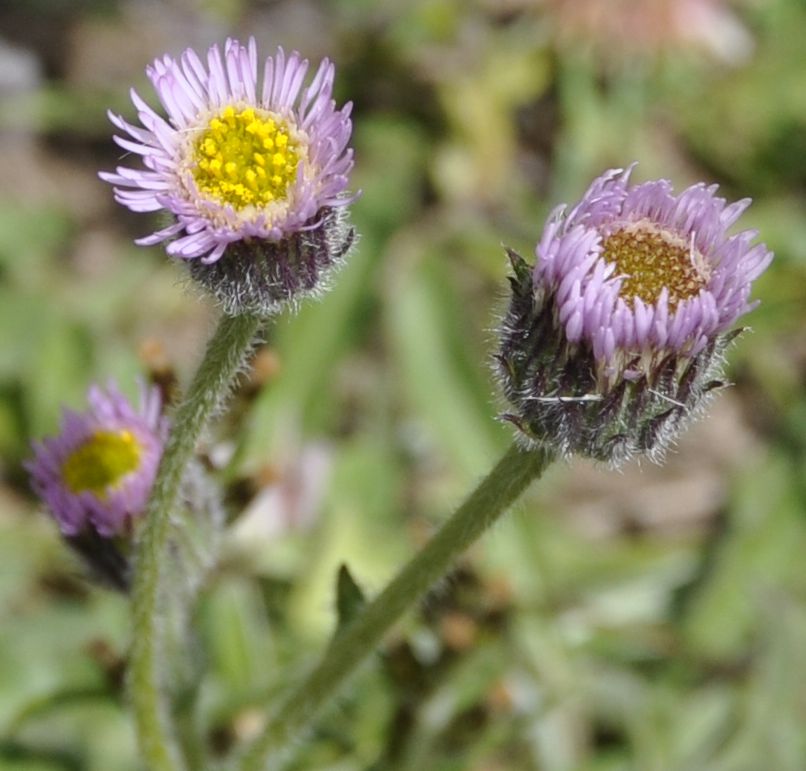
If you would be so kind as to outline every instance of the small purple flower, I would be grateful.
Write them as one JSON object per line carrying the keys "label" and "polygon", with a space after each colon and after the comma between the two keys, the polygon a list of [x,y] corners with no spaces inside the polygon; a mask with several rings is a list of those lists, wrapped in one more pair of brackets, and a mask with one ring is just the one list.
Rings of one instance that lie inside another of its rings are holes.
{"label": "small purple flower", "polygon": [[[205,64],[191,48],[176,60],[166,55],[146,70],[169,119],[162,118],[134,91],[130,92],[142,127],[128,123],[120,116],[110,113],[111,122],[126,135],[114,137],[119,146],[142,157],[145,168],[118,167],[115,173],[101,173],[101,178],[115,185],[115,200],[136,212],[168,210],[174,222],[135,243],[148,246],[168,240],[167,253],[192,261],[192,276],[213,292],[227,312],[269,312],[282,302],[315,291],[320,273],[341,260],[352,242],[353,232],[344,226],[344,207],[354,199],[346,192],[352,164],[350,102],[338,110],[332,97],[334,66],[325,59],[307,86],[303,85],[310,64],[295,52],[287,57],[281,48],[259,67],[256,42],[252,37],[246,46],[228,38],[222,53],[217,45],[209,50]],[[213,272],[204,268],[226,260]]]}
{"label": "small purple flower", "polygon": [[579,452],[615,462],[642,451],[657,457],[721,381],[721,353],[734,335],[730,331],[740,317],[756,306],[749,299],[752,282],[767,268],[773,256],[763,244],[753,244],[757,231],[727,232],[750,203],[749,198],[729,205],[715,195],[717,186],[694,185],[676,196],[666,179],[630,186],[631,168],[606,172],[592,184],[580,202],[569,211],[559,206],[550,216],[536,250],[537,262],[532,269],[514,252],[513,298],[503,331],[499,365],[505,392],[518,411],[510,417],[532,441],[549,443],[564,454]]}
{"label": "small purple flower", "polygon": [[65,537],[77,537],[91,531],[106,539],[127,533],[133,520],[143,512],[152,487],[167,431],[167,420],[161,416],[161,401],[158,389],[141,387],[140,408],[136,409],[111,383],[106,389],[93,385],[88,392],[89,411],[81,413],[65,410],[59,435],[34,443],[34,458],[26,463],[35,491],[47,505]]}

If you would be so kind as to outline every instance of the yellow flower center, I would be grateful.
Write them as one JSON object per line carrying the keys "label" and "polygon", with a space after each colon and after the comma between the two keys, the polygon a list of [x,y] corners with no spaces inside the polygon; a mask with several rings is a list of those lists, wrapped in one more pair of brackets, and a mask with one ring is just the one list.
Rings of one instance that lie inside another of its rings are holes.
{"label": "yellow flower center", "polygon": [[285,198],[289,186],[295,178],[300,160],[300,146],[286,122],[276,115],[249,107],[240,110],[228,105],[210,120],[208,126],[196,138],[192,148],[193,176],[200,191],[221,203],[230,205],[238,211],[250,206],[261,207]]}
{"label": "yellow flower center", "polygon": [[62,476],[67,487],[74,493],[90,491],[104,498],[108,489],[115,486],[127,474],[135,470],[138,466],[142,448],[130,431],[123,430],[118,432],[98,431],[69,454],[62,466]]}
{"label": "yellow flower center", "polygon": [[639,221],[617,230],[605,238],[603,244],[603,259],[616,265],[616,274],[624,276],[619,295],[627,302],[639,297],[645,304],[654,304],[659,298],[664,287],[668,290],[669,308],[673,310],[681,300],[695,296],[705,285],[708,279],[708,269],[702,256],[691,243],[686,243],[682,238],[666,231],[660,230],[648,221]]}

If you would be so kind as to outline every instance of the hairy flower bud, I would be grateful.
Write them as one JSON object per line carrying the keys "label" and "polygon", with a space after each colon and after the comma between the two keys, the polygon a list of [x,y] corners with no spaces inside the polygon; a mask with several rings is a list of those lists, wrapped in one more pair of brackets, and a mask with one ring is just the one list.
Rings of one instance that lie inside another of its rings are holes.
{"label": "hairy flower bud", "polygon": [[101,173],[101,178],[115,185],[115,200],[136,212],[165,210],[173,217],[170,225],[136,242],[147,246],[168,240],[167,253],[191,262],[191,276],[212,293],[227,313],[272,313],[285,303],[320,290],[322,279],[343,260],[353,241],[353,231],[347,224],[346,207],[354,198],[346,193],[352,163],[350,103],[337,110],[332,95],[334,66],[325,59],[307,87],[303,87],[309,64],[295,52],[287,57],[282,49],[266,59],[259,71],[256,42],[251,38],[246,47],[229,38],[222,54],[217,45],[209,50],[206,66],[191,48],[177,60],[165,55],[146,70],[169,119],[163,119],[132,91],[142,127],[129,124],[121,117],[110,113],[110,119],[127,137],[114,137],[120,146],[142,157],[145,169],[118,168],[115,173]]}
{"label": "hairy flower bud", "polygon": [[537,260],[534,267],[510,250],[513,271],[511,301],[501,332],[501,344],[496,360],[503,390],[514,411],[505,415],[527,443],[548,446],[563,455],[578,453],[615,464],[639,453],[658,460],[686,423],[700,412],[710,394],[723,384],[723,352],[741,329],[732,329],[737,319],[756,305],[748,301],[752,282],[767,268],[773,256],[763,244],[750,245],[758,233],[749,230],[730,236],[726,233],[749,204],[749,199],[729,205],[715,194],[717,186],[694,185],[676,197],[666,179],[629,186],[630,169],[609,171],[597,179],[570,213],[561,206],[551,214],[536,250]]}

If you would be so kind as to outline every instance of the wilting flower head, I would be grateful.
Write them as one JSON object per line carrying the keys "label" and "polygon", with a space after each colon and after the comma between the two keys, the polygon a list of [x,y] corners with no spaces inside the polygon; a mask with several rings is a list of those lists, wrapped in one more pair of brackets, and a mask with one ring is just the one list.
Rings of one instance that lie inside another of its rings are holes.
{"label": "wilting flower head", "polygon": [[111,538],[125,533],[132,521],[144,510],[155,476],[167,429],[167,423],[161,416],[161,400],[157,389],[142,387],[139,410],[135,408],[111,383],[105,390],[95,385],[88,390],[88,411],[80,413],[64,410],[60,434],[34,444],[34,458],[26,464],[35,491],[47,505],[65,536],[78,536],[91,530],[104,538]]}
{"label": "wilting flower head", "polygon": [[638,452],[658,457],[688,419],[701,407],[707,394],[722,384],[722,352],[738,330],[731,331],[738,319],[756,305],[748,300],[752,283],[768,266],[773,256],[763,244],[753,244],[757,231],[746,230],[730,236],[728,231],[749,204],[748,198],[729,205],[716,195],[716,187],[697,184],[676,195],[666,179],[630,185],[631,168],[603,173],[569,212],[563,205],[552,212],[536,249],[537,261],[533,267],[510,251],[514,269],[512,301],[503,327],[501,350],[496,358],[505,393],[516,411],[508,417],[529,441],[551,446],[562,454],[577,452],[616,463]]}
{"label": "wilting flower head", "polygon": [[337,110],[332,95],[334,66],[325,59],[307,86],[303,86],[309,66],[296,52],[287,57],[281,48],[259,67],[256,42],[251,37],[247,46],[228,38],[222,53],[217,45],[209,50],[205,64],[191,48],[177,60],[165,55],[146,70],[169,119],[158,116],[135,91],[130,92],[142,127],[129,124],[120,116],[110,113],[112,123],[128,136],[115,136],[118,145],[142,157],[144,168],[118,167],[117,172],[99,175],[115,186],[115,200],[136,212],[165,210],[173,217],[170,225],[136,242],[146,246],[168,240],[167,253],[191,261],[191,274],[214,294],[227,312],[271,312],[281,303],[316,290],[322,273],[341,261],[352,243],[353,231],[346,225],[346,206],[352,199],[346,192],[354,155],[348,145],[351,133],[350,103]]}

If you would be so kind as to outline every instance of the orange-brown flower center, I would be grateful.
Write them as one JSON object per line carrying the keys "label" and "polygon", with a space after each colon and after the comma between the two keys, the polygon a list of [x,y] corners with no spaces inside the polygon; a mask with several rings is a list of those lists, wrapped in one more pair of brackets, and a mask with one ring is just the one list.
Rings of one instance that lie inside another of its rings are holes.
{"label": "orange-brown flower center", "polygon": [[624,277],[620,289],[620,295],[629,305],[634,298],[639,298],[646,304],[655,304],[664,288],[668,290],[669,308],[674,309],[680,301],[697,295],[707,282],[709,275],[704,259],[691,242],[687,243],[677,235],[660,229],[648,221],[637,221],[615,231],[605,238],[603,244],[603,260],[616,265],[616,274]]}

